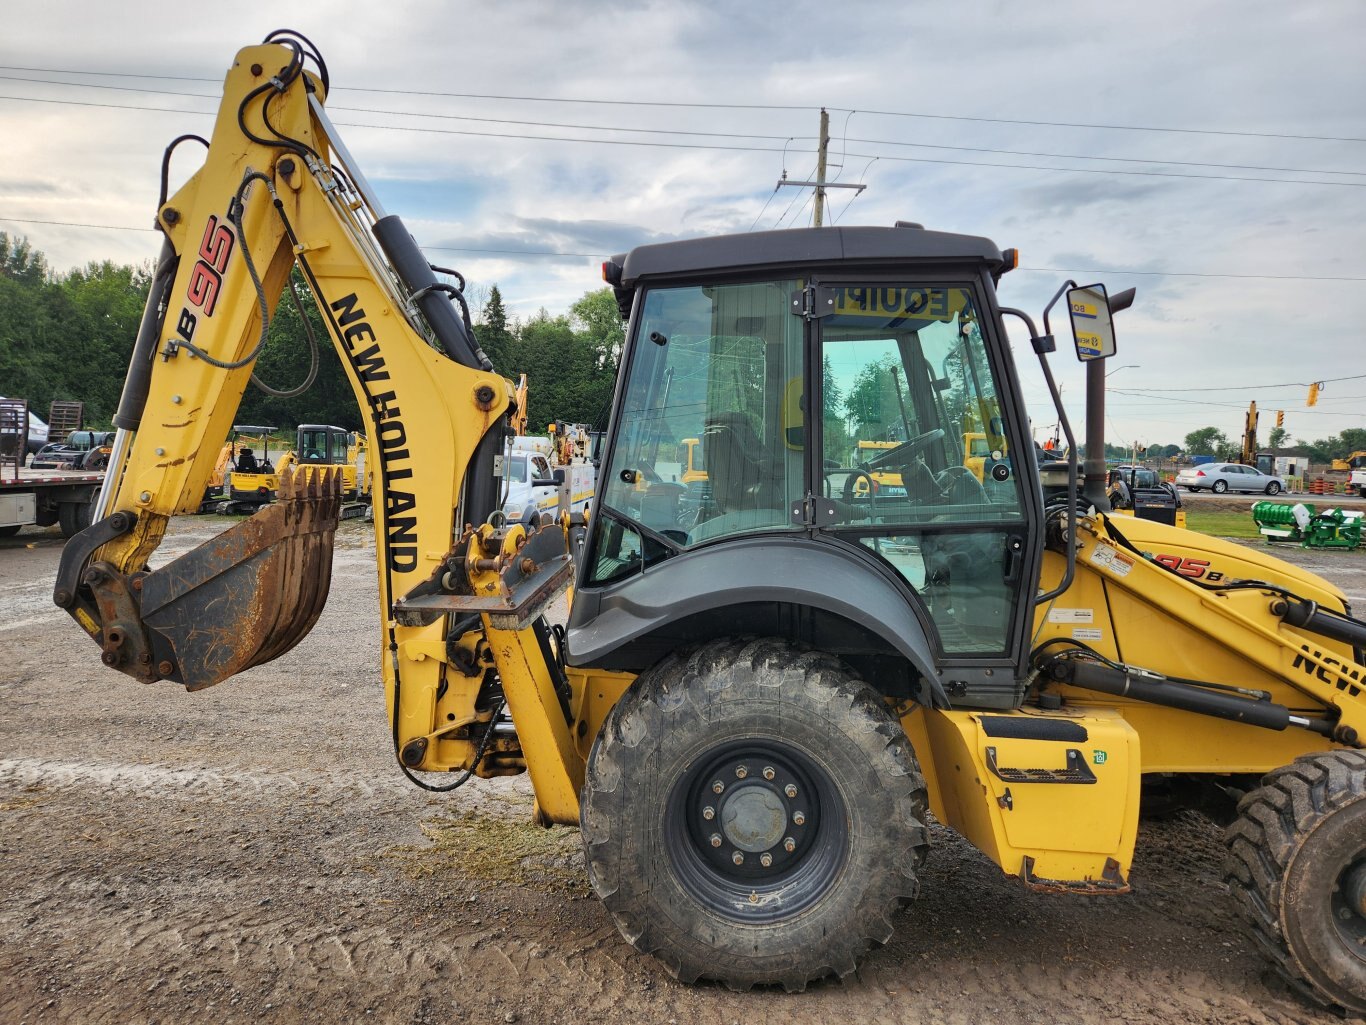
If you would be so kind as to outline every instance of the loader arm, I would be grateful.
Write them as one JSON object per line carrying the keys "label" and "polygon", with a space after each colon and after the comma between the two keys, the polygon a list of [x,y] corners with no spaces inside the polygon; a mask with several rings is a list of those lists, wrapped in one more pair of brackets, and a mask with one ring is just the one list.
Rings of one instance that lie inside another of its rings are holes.
{"label": "loader arm", "polygon": [[[383,672],[398,749],[407,768],[447,769],[470,765],[477,722],[492,736],[488,702],[475,706],[496,662],[477,617],[492,608],[522,644],[538,653],[528,621],[503,590],[499,574],[527,538],[522,528],[474,530],[496,507],[495,457],[501,448],[513,386],[494,372],[472,337],[461,296],[439,282],[398,219],[386,215],[325,117],[326,74],[302,70],[306,42],[284,37],[240,51],[226,77],[221,108],[202,168],[158,209],[157,221],[167,240],[130,367],[116,424],[120,429],[96,522],[67,547],[53,596],[101,646],[103,662],[148,683],[167,678],[195,691],[286,652],[313,626],[326,598],[341,485],[339,474],[281,473],[279,501],[180,559],[148,570],[170,516],[197,510],[266,336],[264,327],[296,263],[308,283],[363,413],[373,466]],[[395,603],[414,592],[425,596],[425,610],[396,616]],[[541,539],[559,586],[568,580],[550,539]],[[546,669],[528,686],[539,703],[544,696]],[[500,746],[492,745],[484,771],[496,771]],[[522,698],[506,694],[514,714]]]}

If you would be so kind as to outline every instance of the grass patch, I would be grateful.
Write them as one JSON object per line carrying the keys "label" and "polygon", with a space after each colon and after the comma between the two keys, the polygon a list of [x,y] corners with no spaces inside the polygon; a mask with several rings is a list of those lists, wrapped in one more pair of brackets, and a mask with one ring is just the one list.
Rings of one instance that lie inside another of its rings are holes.
{"label": "grass patch", "polygon": [[1188,506],[1185,510],[1188,529],[1211,536],[1254,540],[1263,538],[1250,511],[1210,511],[1194,509]]}
{"label": "grass patch", "polygon": [[471,811],[455,815],[443,814],[420,825],[429,842],[425,847],[401,846],[385,852],[402,863],[404,873],[413,879],[447,873],[453,868],[475,878],[514,884],[548,892],[565,893],[587,896],[590,892],[582,857],[581,835],[577,829],[557,826],[547,829],[526,821],[513,821]]}

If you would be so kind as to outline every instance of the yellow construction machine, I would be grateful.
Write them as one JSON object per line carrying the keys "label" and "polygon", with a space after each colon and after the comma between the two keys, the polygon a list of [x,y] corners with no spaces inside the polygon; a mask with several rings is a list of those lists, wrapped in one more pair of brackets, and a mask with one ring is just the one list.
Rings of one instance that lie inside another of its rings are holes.
{"label": "yellow construction machine", "polygon": [[[275,504],[166,566],[154,562],[169,517],[196,509],[292,268],[301,268],[351,381],[371,445],[379,603],[376,631],[397,766],[425,790],[449,790],[473,776],[529,772],[539,820],[581,828],[590,880],[625,938],[680,978],[801,988],[821,975],[843,976],[908,918],[897,912],[918,893],[931,813],[1027,888],[1101,896],[1128,892],[1141,807],[1151,795],[1228,814],[1228,873],[1233,895],[1279,973],[1311,1001],[1366,1012],[1366,630],[1335,586],[1253,549],[1106,511],[1103,470],[1080,497],[1076,457],[1046,490],[1033,459],[1003,459],[978,480],[962,445],[987,408],[999,417],[1004,452],[1033,450],[1006,319],[1025,329],[1073,452],[1077,451],[1046,356],[1056,348],[1048,314],[1064,297],[1081,359],[1114,354],[1112,315],[1127,299],[1066,282],[1041,321],[999,304],[996,287],[1017,257],[988,240],[905,225],[772,231],[641,246],[605,264],[605,275],[630,320],[592,515],[565,511],[554,524],[510,522],[497,507],[513,390],[478,348],[460,287],[441,281],[397,217],[387,214],[328,119],[329,74],[306,39],[283,31],[236,55],[203,167],[155,211],[165,241],[125,386],[106,483],[92,525],[66,544],[53,597],[98,644],[105,664],[140,681],[200,690],[288,651],[311,628],[326,600],[341,486],[336,475],[282,473]],[[902,376],[904,403],[885,403],[876,436],[906,439],[851,468],[841,393],[892,371]],[[655,485],[662,438],[705,438],[710,505],[682,515],[677,484]],[[834,494],[832,479],[898,473],[906,493]],[[542,613],[574,581],[564,644]]]}
{"label": "yellow construction machine", "polygon": [[307,424],[298,426],[296,447],[279,460],[278,469],[280,473],[292,467],[297,478],[305,481],[334,470],[340,477],[343,499],[348,500],[369,498],[372,486],[372,477],[367,459],[368,445],[364,435],[344,428],[328,425]]}
{"label": "yellow construction machine", "polygon": [[[273,436],[277,433],[277,428],[269,426],[245,425],[233,425],[229,439],[229,460],[225,470],[216,463],[209,479],[210,488],[215,480],[220,481],[222,501],[216,503],[215,510],[221,513],[252,513],[274,501],[277,492],[280,468],[271,459],[270,449]],[[290,457],[287,452],[278,457],[281,464]],[[259,443],[259,455],[256,447]]]}

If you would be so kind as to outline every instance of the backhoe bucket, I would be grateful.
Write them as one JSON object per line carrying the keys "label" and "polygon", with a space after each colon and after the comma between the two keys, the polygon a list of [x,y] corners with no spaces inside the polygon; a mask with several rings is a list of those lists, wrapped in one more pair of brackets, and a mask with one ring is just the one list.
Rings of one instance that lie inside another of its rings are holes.
{"label": "backhoe bucket", "polygon": [[340,512],[341,482],[340,473],[297,475],[287,469],[279,478],[278,500],[248,519],[165,566],[149,573],[124,577],[100,562],[89,569],[85,581],[95,595],[103,625],[104,661],[144,680],[173,679],[192,691],[216,684],[239,672],[283,655],[309,632],[321,612],[329,592],[334,535]]}

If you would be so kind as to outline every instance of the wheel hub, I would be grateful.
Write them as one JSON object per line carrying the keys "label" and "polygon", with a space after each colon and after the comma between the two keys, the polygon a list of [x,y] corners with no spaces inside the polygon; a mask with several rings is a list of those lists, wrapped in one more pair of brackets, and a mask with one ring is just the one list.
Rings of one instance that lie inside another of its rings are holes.
{"label": "wheel hub", "polygon": [[1366,919],[1366,861],[1360,862],[1346,874],[1344,890],[1346,897],[1347,907],[1362,919]]}
{"label": "wheel hub", "polygon": [[1362,960],[1366,960],[1366,856],[1349,865],[1337,879],[1331,902],[1331,911],[1334,926],[1349,950]]}
{"label": "wheel hub", "polygon": [[737,789],[727,797],[722,806],[721,817],[723,833],[730,843],[742,851],[755,854],[769,850],[780,842],[787,828],[787,810],[782,799],[766,786],[758,784],[750,784]]}
{"label": "wheel hub", "polygon": [[819,799],[807,775],[776,752],[751,749],[725,753],[695,777],[689,811],[689,831],[698,854],[719,874],[745,886],[779,881],[784,874],[798,869],[819,832]]}

